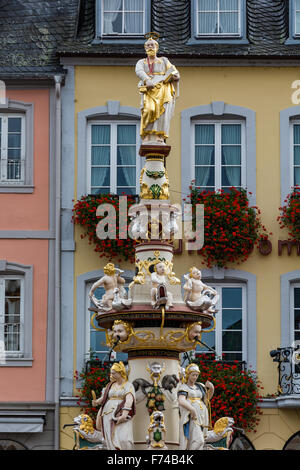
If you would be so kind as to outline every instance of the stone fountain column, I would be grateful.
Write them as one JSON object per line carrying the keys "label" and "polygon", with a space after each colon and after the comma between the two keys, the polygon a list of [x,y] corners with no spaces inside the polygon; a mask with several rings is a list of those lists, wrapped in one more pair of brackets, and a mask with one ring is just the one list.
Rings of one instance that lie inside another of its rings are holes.
{"label": "stone fountain column", "polygon": [[[141,187],[140,202],[137,208],[146,207],[148,211],[165,216],[172,214],[168,228],[170,232],[168,239],[165,238],[166,226],[159,215],[152,220],[145,221],[144,227],[140,227],[144,237],[136,246],[135,262],[136,274],[129,288],[129,296],[132,300],[131,307],[120,311],[112,310],[106,313],[99,313],[96,318],[99,326],[106,329],[108,347],[114,344],[110,332],[115,322],[124,323],[130,333],[125,341],[119,341],[114,350],[128,353],[129,381],[133,383],[142,379],[152,386],[151,366],[154,362],[159,363],[162,370],[158,378],[158,384],[164,395],[163,410],[166,428],[166,444],[169,449],[179,449],[179,415],[177,397],[177,382],[180,378],[180,353],[195,349],[197,343],[190,334],[194,325],[203,330],[213,325],[213,316],[206,313],[193,311],[187,306],[182,297],[181,284],[173,269],[173,245],[170,239],[176,230],[176,209],[169,201],[169,182],[166,171],[165,162],[171,148],[165,145],[141,145],[140,155],[146,158],[146,163],[141,173]],[[133,422],[135,449],[147,449],[146,438],[150,421],[149,412],[146,405],[150,388],[146,388],[146,396],[139,387],[137,391],[137,412]],[[154,307],[152,292],[152,276],[158,264],[163,264],[168,298],[172,295],[172,306],[168,308],[164,302]],[[162,387],[173,378],[173,387],[170,391]]]}

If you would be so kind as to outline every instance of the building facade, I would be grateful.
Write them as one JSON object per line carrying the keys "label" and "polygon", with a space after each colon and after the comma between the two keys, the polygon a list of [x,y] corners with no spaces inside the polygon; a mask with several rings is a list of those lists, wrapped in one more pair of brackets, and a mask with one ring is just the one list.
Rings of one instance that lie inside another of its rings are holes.
{"label": "building facade", "polygon": [[[78,411],[75,395],[78,384],[73,379],[74,370],[82,371],[91,349],[103,359],[106,347],[101,344],[101,333],[91,328],[88,293],[91,283],[102,276],[104,263],[81,236],[82,230],[77,227],[72,231],[70,219],[73,202],[85,194],[116,193],[139,194],[140,159],[138,155],[140,104],[134,67],[138,59],[144,56],[144,34],[150,30],[161,34],[159,56],[167,56],[181,73],[180,91],[168,141],[172,149],[167,164],[172,202],[179,203],[187,196],[192,179],[198,187],[218,190],[231,186],[248,188],[251,203],[261,208],[263,222],[271,232],[272,251],[267,255],[255,250],[246,263],[238,266],[233,264],[227,270],[202,269],[203,277],[218,289],[222,300],[215,332],[208,334],[204,340],[220,353],[228,352],[233,359],[245,361],[247,367],[257,370],[266,397],[277,392],[278,370],[269,353],[278,347],[290,347],[299,337],[298,327],[299,259],[296,250],[277,249],[288,236],[278,226],[279,207],[294,185],[299,184],[296,155],[299,107],[295,102],[296,58],[299,50],[297,2],[233,1],[168,1],[106,2],[81,2],[76,39],[60,48],[61,62],[68,71],[62,106],[66,111],[62,161],[63,172],[70,177],[63,189],[63,239],[62,264],[64,272],[63,281],[62,322],[69,327],[62,337],[62,366],[61,413],[62,423],[68,423]],[[283,449],[297,446],[300,424],[298,379],[296,374],[292,393],[286,389],[277,398],[265,398],[262,403],[263,414],[256,432],[247,435],[254,449]],[[176,274],[182,276],[193,265],[201,266],[201,256],[178,250],[175,258]],[[129,165],[124,169],[116,157],[123,144],[131,145]],[[61,448],[72,447],[71,432],[64,432],[61,437]],[[133,270],[132,264],[121,262],[126,277],[132,280]],[[234,310],[236,321],[229,319]],[[123,141],[117,139],[123,132]]]}
{"label": "building facade", "polygon": [[[27,448],[51,448],[72,449],[74,442],[71,428],[64,428],[80,411],[77,401],[79,383],[74,378],[74,372],[83,370],[92,350],[101,360],[107,353],[103,334],[91,325],[88,292],[93,282],[103,275],[104,262],[71,221],[74,202],[87,194],[139,194],[141,159],[138,154],[139,144],[140,101],[134,69],[136,62],[144,56],[144,34],[150,31],[160,33],[160,56],[167,56],[181,73],[180,91],[168,141],[172,148],[167,164],[172,202],[180,203],[189,193],[192,179],[197,187],[219,190],[227,187],[248,188],[251,204],[259,206],[264,224],[272,234],[267,252],[256,248],[245,264],[231,264],[228,269],[202,269],[203,278],[219,291],[220,301],[215,331],[202,338],[220,354],[226,353],[255,370],[264,387],[263,413],[255,433],[248,433],[248,445],[255,449],[299,449],[300,417],[299,371],[290,359],[293,345],[299,339],[300,282],[299,245],[287,244],[288,234],[280,229],[277,220],[280,208],[293,186],[300,184],[298,152],[299,140],[300,108],[297,58],[300,50],[300,6],[297,0],[276,1],[258,0],[72,0],[64,2],[58,0],[37,8],[35,17],[31,17],[30,2],[24,2],[17,35],[13,23],[17,1],[0,10],[2,52],[1,79],[6,90],[0,105],[1,156],[0,285],[0,340],[6,352],[0,366],[0,444],[4,447],[12,444]],[[193,264],[201,268],[202,256],[185,251],[184,243],[175,256],[176,275],[181,278]],[[129,283],[134,275],[134,266],[129,262],[121,263]]]}
{"label": "building facade", "polygon": [[59,426],[59,306],[59,295],[57,288],[59,277],[59,233],[60,191],[59,169],[60,157],[60,97],[64,76],[64,72],[55,55],[55,43],[69,33],[68,23],[72,20],[72,9],[63,8],[63,1],[37,5],[33,12],[31,2],[11,2],[0,8],[1,64],[0,68],[1,90],[0,113],[1,156],[0,199],[1,208],[0,229],[0,340],[1,349],[0,370],[0,449],[44,449],[51,450],[58,447],[56,430]]}

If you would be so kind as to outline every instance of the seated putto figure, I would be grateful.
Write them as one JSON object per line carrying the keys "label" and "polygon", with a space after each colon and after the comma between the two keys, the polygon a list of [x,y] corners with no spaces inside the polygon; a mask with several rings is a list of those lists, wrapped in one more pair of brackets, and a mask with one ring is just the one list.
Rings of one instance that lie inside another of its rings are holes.
{"label": "seated putto figure", "polygon": [[201,281],[202,276],[200,270],[195,267],[192,267],[189,272],[189,273],[184,276],[186,282],[184,286],[185,294],[185,302],[191,309],[199,311],[206,313],[213,314],[217,312],[216,305],[219,299],[219,295],[216,290],[209,286],[205,284]]}
{"label": "seated putto figure", "polygon": [[[128,304],[127,293],[124,287],[125,279],[121,277],[122,271],[115,267],[113,263],[108,263],[103,269],[105,275],[93,284],[91,289],[89,293],[89,296],[94,305],[100,310],[105,312],[117,307],[119,304],[124,303],[124,308],[128,308]],[[95,296],[94,293],[98,287],[102,287],[105,289],[105,293],[99,301]]]}
{"label": "seated putto figure", "polygon": [[167,284],[166,267],[163,262],[160,262],[155,265],[154,271],[151,275],[151,281],[152,285],[151,294],[151,304],[154,308],[158,308],[162,305],[165,305],[165,308],[168,309],[173,306],[172,301],[173,303],[173,296],[171,292],[167,291]]}

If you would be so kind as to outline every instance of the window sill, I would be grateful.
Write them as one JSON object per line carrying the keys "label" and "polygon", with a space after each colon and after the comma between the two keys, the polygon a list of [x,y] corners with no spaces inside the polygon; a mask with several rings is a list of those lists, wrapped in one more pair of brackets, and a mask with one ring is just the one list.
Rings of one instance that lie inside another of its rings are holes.
{"label": "window sill", "polygon": [[30,185],[23,185],[25,184],[20,185],[14,184],[16,185],[10,184],[4,185],[3,183],[1,184],[0,182],[0,193],[24,193],[22,194],[28,193],[26,194],[33,193],[34,191],[34,186]]}
{"label": "window sill", "polygon": [[208,36],[194,36],[194,37],[190,39],[187,43],[187,45],[206,44],[248,44],[249,42],[247,38],[240,36],[235,37],[233,36],[228,37],[224,36],[220,37],[220,36],[216,37]]}
{"label": "window sill", "polygon": [[19,358],[15,357],[17,358],[5,358],[5,362],[0,362],[0,367],[32,367],[34,358]]}
{"label": "window sill", "polygon": [[300,36],[292,36],[290,37],[286,40],[284,44],[287,45],[291,45],[300,44]]}
{"label": "window sill", "polygon": [[126,36],[118,35],[120,36],[115,36],[111,35],[113,36],[109,36],[101,37],[102,36],[97,37],[92,41],[92,45],[103,44],[116,44],[120,43],[129,44],[144,44],[145,40],[143,35],[141,36]]}
{"label": "window sill", "polygon": [[282,395],[279,397],[268,399],[263,399],[260,403],[260,407],[263,408],[300,408],[300,394],[295,394],[291,395]]}

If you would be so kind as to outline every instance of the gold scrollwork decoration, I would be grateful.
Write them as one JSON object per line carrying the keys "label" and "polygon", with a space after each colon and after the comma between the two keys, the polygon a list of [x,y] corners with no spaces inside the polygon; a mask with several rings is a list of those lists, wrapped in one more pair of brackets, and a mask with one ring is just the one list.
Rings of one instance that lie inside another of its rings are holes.
{"label": "gold scrollwork decoration", "polygon": [[206,333],[214,331],[216,327],[216,320],[214,316],[212,316],[213,324],[213,326],[211,328],[202,330],[202,332]]}
{"label": "gold scrollwork decoration", "polygon": [[98,312],[95,312],[92,316],[90,322],[91,325],[94,330],[99,331],[106,331],[105,329],[97,327],[96,326],[94,322],[95,319],[98,314]]}

